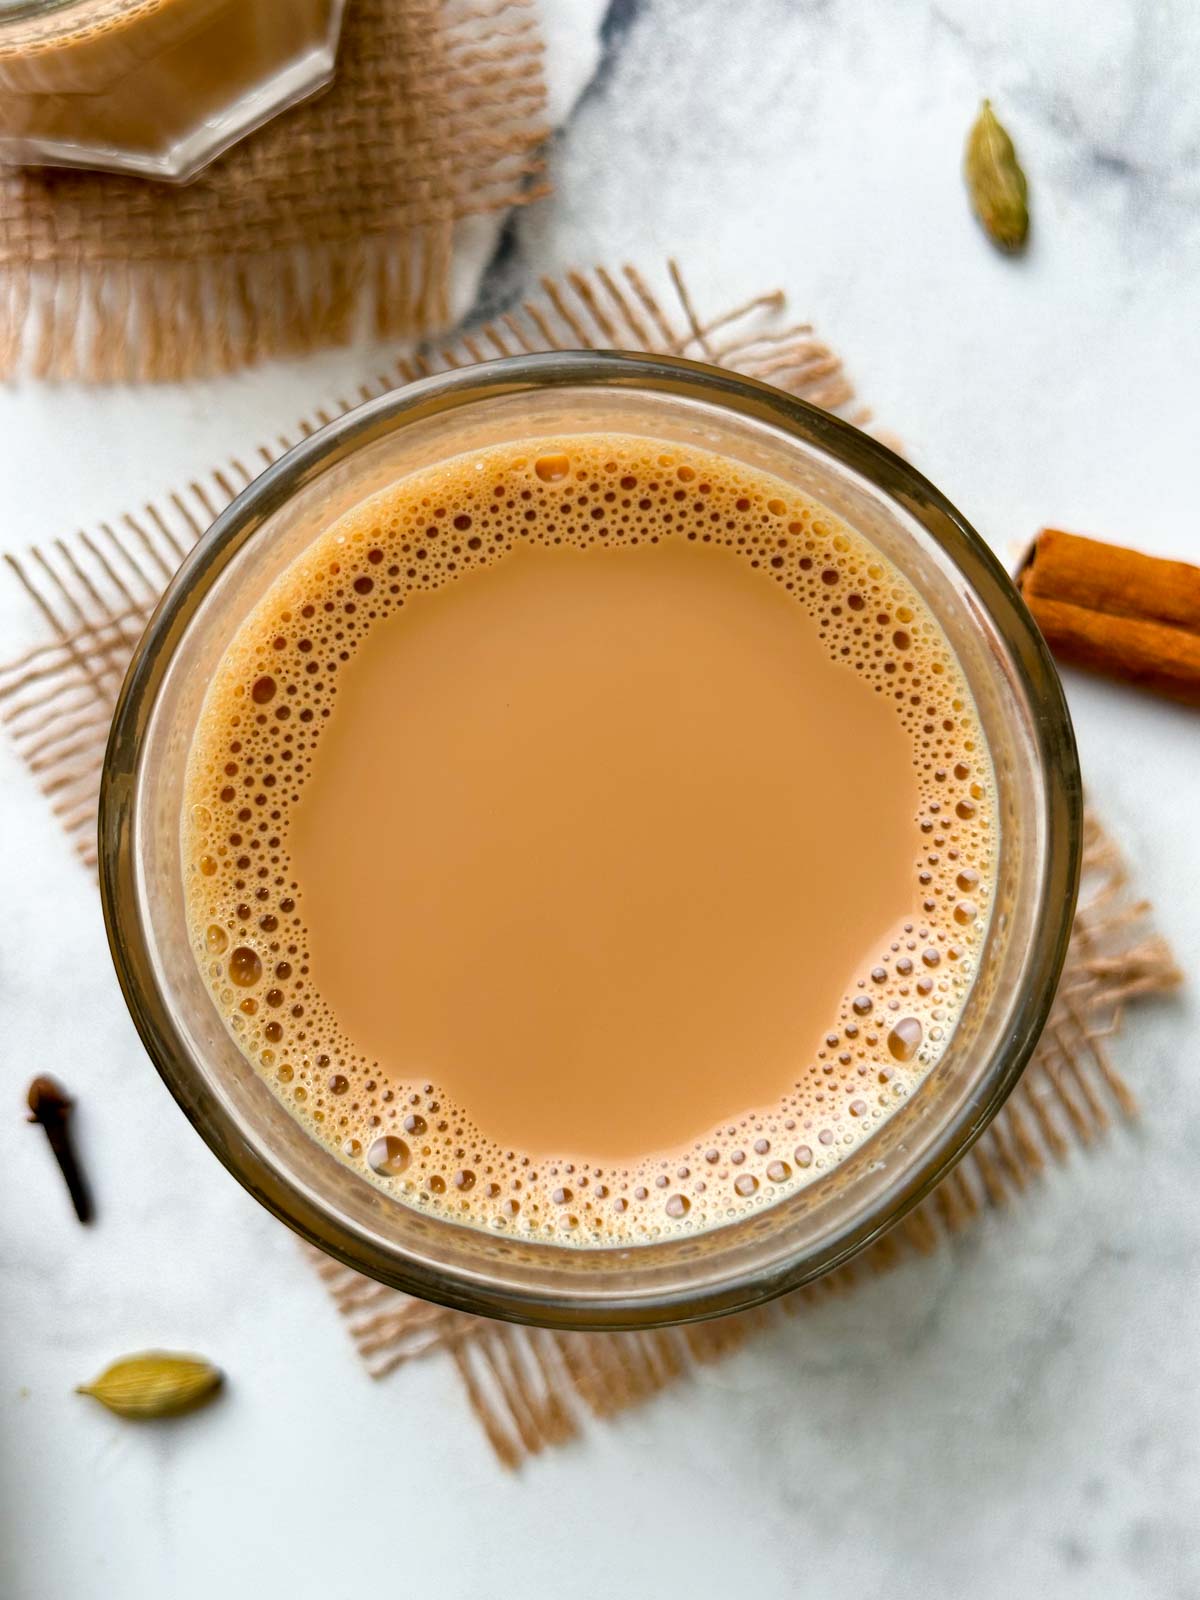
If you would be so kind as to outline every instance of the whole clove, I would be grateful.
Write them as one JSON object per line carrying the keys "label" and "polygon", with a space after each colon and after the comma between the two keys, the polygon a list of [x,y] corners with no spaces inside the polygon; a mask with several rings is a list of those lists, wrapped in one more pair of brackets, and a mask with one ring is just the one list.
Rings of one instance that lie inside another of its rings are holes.
{"label": "whole clove", "polygon": [[41,1074],[33,1080],[28,1091],[29,1121],[43,1127],[68,1189],[78,1221],[85,1224],[92,1220],[93,1208],[90,1190],[76,1155],[70,1125],[70,1116],[75,1102],[53,1078]]}

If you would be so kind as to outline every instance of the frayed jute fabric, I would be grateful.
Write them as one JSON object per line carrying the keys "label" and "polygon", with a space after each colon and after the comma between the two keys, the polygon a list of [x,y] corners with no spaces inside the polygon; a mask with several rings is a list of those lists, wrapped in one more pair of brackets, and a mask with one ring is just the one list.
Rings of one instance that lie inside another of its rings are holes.
{"label": "frayed jute fabric", "polygon": [[450,271],[457,235],[466,218],[527,202],[546,191],[540,149],[547,132],[540,41],[533,0],[350,0],[334,84],[316,99],[284,113],[223,156],[184,189],[110,174],[0,167],[0,377],[20,374],[90,381],[179,379],[227,371],[273,357],[346,343],[363,332],[380,339],[432,335],[450,324]]}
{"label": "frayed jute fabric", "polygon": [[[610,1417],[681,1381],[695,1365],[714,1362],[818,1300],[938,1247],[983,1214],[1024,1197],[1077,1147],[1089,1145],[1136,1111],[1135,1095],[1112,1061],[1108,1042],[1119,1032],[1128,1003],[1169,990],[1180,979],[1169,949],[1149,925],[1148,907],[1137,899],[1115,846],[1089,817],[1086,829],[1083,886],[1064,973],[1048,1025],[1018,1088],[972,1151],[922,1205],[855,1262],[768,1307],[688,1328],[643,1333],[581,1334],[514,1327],[427,1304],[380,1285],[307,1248],[371,1374],[382,1379],[414,1359],[439,1352],[454,1362],[471,1407],[498,1457],[507,1467],[575,1436],[588,1417]],[[245,483],[297,440],[356,405],[420,375],[519,351],[613,347],[698,356],[765,380],[864,426],[869,423],[835,354],[804,324],[788,323],[782,294],[766,294],[715,317],[701,318],[675,265],[658,288],[629,266],[544,280],[539,294],[441,350],[428,349],[309,414],[297,427],[115,521],[6,559],[54,638],[0,670],[0,716],[85,864],[94,869],[97,792],[104,745],[115,699],[129,656],[163,587],[188,548]]]}

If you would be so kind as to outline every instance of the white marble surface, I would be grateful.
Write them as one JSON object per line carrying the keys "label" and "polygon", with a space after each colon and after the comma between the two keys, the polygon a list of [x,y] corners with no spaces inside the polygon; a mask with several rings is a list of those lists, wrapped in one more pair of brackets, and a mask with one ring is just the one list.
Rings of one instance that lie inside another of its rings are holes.
{"label": "white marble surface", "polygon": [[[174,1109],[141,1052],[109,971],[94,888],[66,851],[26,773],[0,745],[0,985],[4,1087],[0,1134],[0,1595],[9,1600],[412,1594],[561,1595],[812,1593],[828,1598],[1179,1597],[1200,1595],[1200,1076],[1195,992],[1142,1016],[1120,1050],[1146,1113],[951,1249],[822,1308],[654,1403],[507,1478],[493,1463],[442,1361],[372,1386],[290,1238],[227,1178]],[[1200,382],[1200,12],[1187,0],[939,0],[624,0],[609,7],[601,49],[598,0],[545,0],[556,117],[555,199],[522,219],[483,288],[487,301],[559,264],[681,255],[706,307],[777,282],[840,351],[880,416],[1005,556],[1047,520],[1200,561],[1194,473]],[[278,367],[206,387],[106,394],[26,386],[0,392],[4,546],[59,533],[140,499],[294,413],[364,363],[362,351]],[[1200,725],[1195,716],[1074,676],[1068,686],[1093,800],[1121,840],[1193,979],[1200,950]],[[176,1426],[130,1429],[70,1393],[118,1352],[154,1343],[206,1351],[233,1377],[222,1403]],[[1035,242],[1021,263],[995,257],[967,216],[958,171],[962,135],[982,92],[994,96],[1020,144],[1034,189]],[[34,1067],[56,1069],[81,1094],[80,1135],[101,1208],[94,1230],[75,1227],[40,1135],[21,1124],[20,1096]],[[3,655],[37,637],[36,622],[11,585],[0,587]]]}

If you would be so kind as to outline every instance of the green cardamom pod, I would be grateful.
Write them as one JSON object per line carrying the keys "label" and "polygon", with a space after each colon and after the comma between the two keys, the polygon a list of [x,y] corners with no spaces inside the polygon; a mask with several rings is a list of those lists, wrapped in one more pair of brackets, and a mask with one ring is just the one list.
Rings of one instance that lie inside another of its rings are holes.
{"label": "green cardamom pod", "polygon": [[150,1419],[176,1415],[203,1404],[215,1394],[222,1382],[222,1371],[200,1357],[157,1351],[152,1351],[118,1359],[90,1384],[78,1386],[76,1392],[89,1395],[118,1415],[136,1419]]}
{"label": "green cardamom pod", "polygon": [[1029,231],[1029,213],[1027,201],[1027,180],[1018,160],[1011,138],[985,99],[967,140],[964,167],[966,180],[974,210],[990,239],[1002,250],[1015,253],[1023,248]]}

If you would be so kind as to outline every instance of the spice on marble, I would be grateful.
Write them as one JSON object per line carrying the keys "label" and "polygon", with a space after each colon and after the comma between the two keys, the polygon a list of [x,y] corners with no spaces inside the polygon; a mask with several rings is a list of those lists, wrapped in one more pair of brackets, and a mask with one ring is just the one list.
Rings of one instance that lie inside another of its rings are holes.
{"label": "spice on marble", "polygon": [[159,1351],[150,1351],[118,1359],[91,1383],[78,1386],[76,1392],[90,1396],[117,1415],[134,1420],[145,1420],[175,1416],[194,1409],[212,1399],[221,1387],[223,1375],[218,1367],[198,1356]]}
{"label": "spice on marble", "polygon": [[1200,568],[1185,562],[1160,558],[1053,528],[1042,529],[1017,576],[1020,591],[1052,651],[1062,661],[1116,678],[1193,706],[1200,706]]}
{"label": "spice on marble", "polygon": [[86,1225],[93,1219],[94,1211],[90,1188],[78,1160],[70,1122],[74,1101],[56,1080],[46,1075],[40,1075],[31,1082],[27,1095],[29,1114],[28,1121],[42,1126],[67,1186],[77,1218]]}
{"label": "spice on marble", "polygon": [[964,163],[964,174],[974,210],[989,239],[1002,251],[1015,254],[1025,247],[1029,231],[1028,184],[1011,138],[993,110],[990,101],[985,99],[967,140]]}

